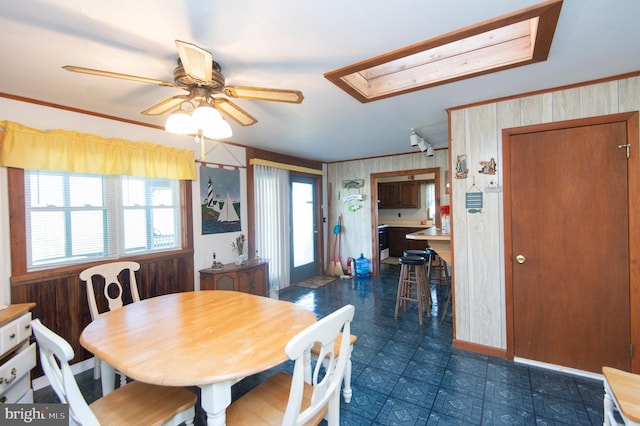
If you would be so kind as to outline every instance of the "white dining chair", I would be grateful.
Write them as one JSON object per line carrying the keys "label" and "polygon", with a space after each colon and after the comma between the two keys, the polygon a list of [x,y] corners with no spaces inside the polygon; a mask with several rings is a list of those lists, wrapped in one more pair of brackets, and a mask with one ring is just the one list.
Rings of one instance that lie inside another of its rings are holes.
{"label": "white dining chair", "polygon": [[[355,310],[353,305],[346,305],[316,322],[293,337],[285,347],[285,353],[294,363],[293,376],[281,370],[231,404],[226,411],[226,420],[228,425],[269,425],[280,424],[288,426],[308,424],[318,425],[325,417],[329,426],[337,426],[339,422],[340,400],[340,390],[349,357],[350,339],[350,326]],[[317,362],[313,369],[311,383],[305,382],[305,360],[308,360],[310,350],[317,341],[322,346],[318,356],[320,360],[328,359],[327,363]],[[336,358],[335,351],[336,341],[340,341],[339,348],[342,356]],[[322,365],[326,365],[326,371],[320,380],[320,373]]]}
{"label": "white dining chair", "polygon": [[61,403],[69,405],[69,424],[86,426],[99,425],[178,425],[184,422],[188,425],[194,425],[196,395],[183,388],[151,385],[135,380],[88,405],[80,390],[68,362],[74,358],[73,350],[67,341],[43,325],[39,319],[33,319],[31,325],[39,349],[42,368]]}
{"label": "white dining chair", "polygon": [[[88,303],[92,321],[105,313],[122,307],[124,303],[123,297],[124,289],[119,277],[123,271],[128,271],[129,279],[129,289],[131,296],[132,302],[139,302],[140,300],[135,273],[140,269],[139,263],[131,261],[119,261],[102,264],[85,269],[79,275],[80,280],[85,282]],[[105,297],[100,301],[101,311],[98,305],[94,280],[94,276],[100,276],[104,282],[104,286],[101,293]],[[100,359],[94,356],[94,379],[100,378]],[[115,371],[120,377],[120,386],[126,385],[126,376],[122,373]]]}

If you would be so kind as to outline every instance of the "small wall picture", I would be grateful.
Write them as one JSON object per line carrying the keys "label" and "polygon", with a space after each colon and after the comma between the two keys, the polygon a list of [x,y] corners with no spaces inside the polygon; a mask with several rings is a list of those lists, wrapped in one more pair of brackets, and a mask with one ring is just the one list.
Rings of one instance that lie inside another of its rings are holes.
{"label": "small wall picture", "polygon": [[492,158],[488,161],[481,161],[480,164],[482,167],[478,172],[483,174],[496,175],[497,165],[494,158]]}
{"label": "small wall picture", "polygon": [[459,155],[457,156],[456,167],[455,178],[460,179],[466,179],[468,174],[468,171],[466,154],[462,154],[464,155]]}

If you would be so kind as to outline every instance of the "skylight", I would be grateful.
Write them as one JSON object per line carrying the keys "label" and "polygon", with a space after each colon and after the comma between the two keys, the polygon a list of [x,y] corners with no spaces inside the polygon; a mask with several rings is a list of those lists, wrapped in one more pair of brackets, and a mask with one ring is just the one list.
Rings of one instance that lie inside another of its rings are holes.
{"label": "skylight", "polygon": [[548,56],[563,0],[552,0],[418,43],[323,74],[326,78],[363,103],[414,91],[467,78],[546,60]]}

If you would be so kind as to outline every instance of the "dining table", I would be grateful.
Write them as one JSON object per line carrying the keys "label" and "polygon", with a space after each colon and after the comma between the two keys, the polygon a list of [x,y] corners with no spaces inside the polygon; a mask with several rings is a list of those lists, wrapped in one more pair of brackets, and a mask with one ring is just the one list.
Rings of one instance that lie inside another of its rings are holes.
{"label": "dining table", "polygon": [[443,233],[440,229],[434,228],[429,228],[415,232],[406,235],[406,239],[426,241],[428,246],[434,250],[447,264],[452,265],[453,257],[451,247],[451,237],[450,233]]}
{"label": "dining table", "polygon": [[157,385],[189,387],[198,386],[201,390],[201,405],[207,416],[207,425],[225,425],[225,409],[231,404],[231,386],[243,378],[272,368],[288,360],[284,350],[290,339],[316,321],[314,313],[293,303],[235,291],[207,290],[169,294],[145,299],[104,314],[90,323],[82,332],[80,338],[81,345],[102,360],[101,372],[108,378],[103,384],[103,393],[113,390],[114,368],[135,380]]}

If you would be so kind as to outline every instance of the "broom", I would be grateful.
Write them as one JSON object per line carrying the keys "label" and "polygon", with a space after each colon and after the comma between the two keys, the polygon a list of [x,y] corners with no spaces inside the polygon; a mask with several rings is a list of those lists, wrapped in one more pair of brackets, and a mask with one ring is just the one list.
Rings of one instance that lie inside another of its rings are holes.
{"label": "broom", "polygon": [[345,275],[344,274],[344,273],[341,262],[340,256],[340,252],[341,234],[340,235],[342,220],[342,216],[340,213],[337,228],[338,230],[337,235],[338,247],[335,265],[334,268],[334,275],[339,276]]}
{"label": "broom", "polygon": [[334,275],[335,265],[335,256],[336,248],[337,238],[338,237],[334,238],[334,243],[333,250],[331,256],[331,260],[329,265],[327,269],[327,275]]}

